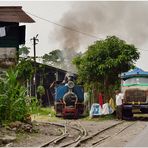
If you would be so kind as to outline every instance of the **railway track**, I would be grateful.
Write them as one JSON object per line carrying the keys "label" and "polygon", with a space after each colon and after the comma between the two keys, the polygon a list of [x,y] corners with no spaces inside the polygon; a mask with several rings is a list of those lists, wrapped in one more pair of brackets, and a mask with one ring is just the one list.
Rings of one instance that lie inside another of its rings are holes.
{"label": "railway track", "polygon": [[114,137],[119,135],[121,133],[126,130],[131,126],[137,122],[123,122],[125,121],[121,122],[112,126],[106,128],[95,134],[93,134],[86,140],[82,140],[78,146],[79,146],[83,147],[87,145],[88,146],[94,147],[98,146],[102,143],[108,141]]}
{"label": "railway track", "polygon": [[57,147],[65,147],[77,142],[80,139],[86,135],[87,135],[87,132],[78,121],[73,121],[75,125],[71,125],[70,122],[66,121],[65,124],[60,124],[49,122],[39,122],[41,123],[55,125],[62,128],[62,130],[61,128],[62,133],[61,135],[56,137],[41,145],[40,147],[48,147],[52,146],[52,147],[54,146],[55,147],[59,146]]}
{"label": "railway track", "polygon": [[88,133],[86,129],[84,127],[79,121],[75,120],[71,121],[67,121],[63,124],[59,124],[50,122],[45,123],[48,124],[55,125],[61,128],[62,134],[50,140],[46,143],[43,144],[39,147],[68,147],[66,146],[74,147],[78,147],[78,146],[82,147],[89,146],[93,147],[98,146],[103,142],[105,142],[111,139],[115,136],[117,136],[121,133],[126,130],[131,126],[137,122],[128,122],[122,121],[114,124],[103,129],[101,129],[95,133]]}
{"label": "railway track", "polygon": [[[110,129],[115,131],[113,132],[110,131],[110,134],[107,134],[107,135],[101,138],[96,141],[92,142],[92,144],[91,145],[95,147],[96,146],[98,146],[102,143],[107,141],[108,142],[109,141],[116,136],[117,136],[121,133],[123,132],[136,123],[137,122],[133,122],[131,123],[123,124],[119,129],[117,125],[117,127],[114,128],[116,129]],[[109,131],[107,132],[109,133]]]}

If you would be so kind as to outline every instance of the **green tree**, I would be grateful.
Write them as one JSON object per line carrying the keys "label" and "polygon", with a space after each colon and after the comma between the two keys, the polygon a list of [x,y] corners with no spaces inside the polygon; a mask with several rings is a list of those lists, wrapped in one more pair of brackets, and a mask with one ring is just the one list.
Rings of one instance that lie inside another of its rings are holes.
{"label": "green tree", "polygon": [[73,64],[75,64],[78,70],[79,78],[79,80],[84,82],[86,84],[84,85],[89,85],[95,88],[97,88],[104,91],[106,95],[112,92],[114,88],[119,86],[120,82],[118,77],[122,72],[126,72],[127,71],[133,67],[135,63],[139,58],[140,53],[138,52],[137,48],[133,45],[128,44],[124,41],[115,36],[110,36],[112,37],[108,37],[104,40],[100,40],[89,46],[87,51],[82,55],[76,56],[73,60]]}
{"label": "green tree", "polygon": [[19,49],[19,55],[22,56],[28,56],[29,52],[30,53],[29,49],[31,48],[29,47],[24,46],[26,45],[22,45]]}
{"label": "green tree", "polygon": [[59,64],[63,62],[64,60],[63,55],[61,50],[57,49],[55,50],[54,50],[48,53],[49,54],[44,54],[43,57],[43,62],[45,63],[49,63],[53,65],[55,64]]}
{"label": "green tree", "polygon": [[34,72],[34,68],[32,63],[34,63],[29,59],[21,59],[20,61],[16,66],[16,68],[18,72],[18,77],[17,78],[22,82],[25,84],[25,82],[28,80],[26,79],[31,79],[33,76]]}

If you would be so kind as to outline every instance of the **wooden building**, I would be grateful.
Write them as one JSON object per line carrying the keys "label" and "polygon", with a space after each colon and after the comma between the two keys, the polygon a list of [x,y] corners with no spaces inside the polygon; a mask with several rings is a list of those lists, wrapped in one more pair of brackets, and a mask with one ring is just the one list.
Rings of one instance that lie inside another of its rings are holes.
{"label": "wooden building", "polygon": [[[19,45],[24,44],[25,44],[25,39],[26,27],[25,25],[19,26],[19,23],[34,23],[35,21],[23,11],[21,6],[0,6],[0,71],[9,68],[10,66],[15,65],[18,60],[19,55],[18,50],[19,52]],[[52,90],[48,88],[52,82],[56,80],[61,81],[65,78],[66,71],[50,66],[39,63],[36,63],[36,69],[37,69],[36,73],[35,82],[34,81],[34,77],[32,80],[28,80],[27,83],[28,92],[26,93],[30,96],[36,96],[37,92],[36,90],[39,85],[40,85],[44,86],[45,90],[45,94],[42,98],[43,104],[43,106],[52,106],[54,103],[54,99],[52,94]],[[34,66],[34,61],[33,64]]]}
{"label": "wooden building", "polygon": [[25,25],[19,26],[19,23],[31,23],[35,22],[34,20],[23,11],[21,6],[0,6],[0,68],[7,68],[10,66],[11,66],[17,62],[19,55],[18,53],[19,45],[24,44],[25,44],[25,31],[26,27]]}

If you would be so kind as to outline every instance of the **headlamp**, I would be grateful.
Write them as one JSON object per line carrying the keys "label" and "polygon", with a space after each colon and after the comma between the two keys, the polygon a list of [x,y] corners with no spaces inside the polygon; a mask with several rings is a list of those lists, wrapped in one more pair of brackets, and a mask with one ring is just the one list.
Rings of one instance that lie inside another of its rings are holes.
{"label": "headlamp", "polygon": [[71,90],[75,85],[73,81],[69,81],[68,84],[68,86]]}

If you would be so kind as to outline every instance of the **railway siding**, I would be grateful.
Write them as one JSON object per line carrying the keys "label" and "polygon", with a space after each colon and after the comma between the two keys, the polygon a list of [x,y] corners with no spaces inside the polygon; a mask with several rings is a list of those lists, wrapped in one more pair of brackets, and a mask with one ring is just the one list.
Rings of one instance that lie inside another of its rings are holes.
{"label": "railway siding", "polygon": [[142,130],[145,128],[146,122],[140,121],[125,121],[109,120],[97,122],[95,121],[89,121],[83,120],[79,119],[81,120],[61,120],[54,122],[36,122],[37,126],[38,124],[39,133],[35,134],[33,134],[34,136],[33,138],[31,134],[24,140],[18,143],[16,142],[11,145],[16,147],[20,146],[33,147],[31,146],[44,147],[86,147],[91,146],[89,147],[112,146],[124,146],[124,145],[127,141],[131,139]]}

